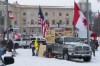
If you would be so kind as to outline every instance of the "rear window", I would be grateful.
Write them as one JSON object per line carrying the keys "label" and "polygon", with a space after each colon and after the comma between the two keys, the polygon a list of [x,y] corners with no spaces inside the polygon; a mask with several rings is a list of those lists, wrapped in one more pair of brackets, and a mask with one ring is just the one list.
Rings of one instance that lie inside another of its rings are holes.
{"label": "rear window", "polygon": [[14,41],[21,41],[21,39],[17,39]]}
{"label": "rear window", "polygon": [[32,39],[30,39],[23,39],[23,41],[28,41]]}
{"label": "rear window", "polygon": [[31,40],[36,40],[36,38],[31,38]]}
{"label": "rear window", "polygon": [[78,42],[83,41],[79,38],[71,37],[72,38],[68,37],[70,38],[65,37],[64,40],[64,42]]}

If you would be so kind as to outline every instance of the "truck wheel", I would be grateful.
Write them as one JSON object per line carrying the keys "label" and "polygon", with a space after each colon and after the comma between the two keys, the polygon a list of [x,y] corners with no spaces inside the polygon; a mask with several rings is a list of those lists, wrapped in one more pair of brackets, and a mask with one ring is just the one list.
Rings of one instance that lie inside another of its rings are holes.
{"label": "truck wheel", "polygon": [[90,62],[91,60],[91,56],[87,57],[85,57],[83,58],[84,62]]}
{"label": "truck wheel", "polygon": [[58,59],[58,55],[55,55],[55,58]]}

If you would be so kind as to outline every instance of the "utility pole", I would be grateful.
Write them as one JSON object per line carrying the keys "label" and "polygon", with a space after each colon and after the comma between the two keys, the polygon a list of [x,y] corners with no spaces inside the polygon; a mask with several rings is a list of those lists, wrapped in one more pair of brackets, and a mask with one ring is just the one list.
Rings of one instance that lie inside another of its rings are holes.
{"label": "utility pole", "polygon": [[88,43],[90,46],[90,37],[89,26],[89,20],[90,22],[89,17],[89,4],[88,0],[86,1],[87,13],[87,23],[88,21],[87,26],[87,37]]}
{"label": "utility pole", "polygon": [[9,41],[9,24],[8,13],[8,0],[5,0],[6,4],[6,24],[7,28],[6,26],[7,34],[7,41]]}
{"label": "utility pole", "polygon": [[97,19],[98,25],[98,31],[97,29],[98,32],[97,33],[99,37],[99,23],[100,25],[99,20],[100,22],[99,17],[100,19],[99,14],[99,9],[98,11],[98,15]]}

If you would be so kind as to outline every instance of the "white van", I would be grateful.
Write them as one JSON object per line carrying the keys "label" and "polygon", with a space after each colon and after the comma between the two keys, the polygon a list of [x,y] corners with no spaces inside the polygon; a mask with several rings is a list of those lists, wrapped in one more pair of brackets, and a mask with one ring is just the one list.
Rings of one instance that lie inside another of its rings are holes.
{"label": "white van", "polygon": [[20,47],[26,46],[29,47],[32,42],[32,40],[27,38],[23,39],[16,39],[13,41],[15,45],[16,42],[19,46]]}

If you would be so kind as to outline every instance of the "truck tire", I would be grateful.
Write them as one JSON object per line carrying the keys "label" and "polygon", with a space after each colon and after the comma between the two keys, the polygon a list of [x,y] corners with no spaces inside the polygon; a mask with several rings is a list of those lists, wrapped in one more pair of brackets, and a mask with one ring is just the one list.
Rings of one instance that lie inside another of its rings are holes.
{"label": "truck tire", "polygon": [[87,57],[85,57],[83,58],[84,62],[90,62],[91,60],[91,56]]}
{"label": "truck tire", "polygon": [[55,58],[58,59],[58,55],[55,55]]}

